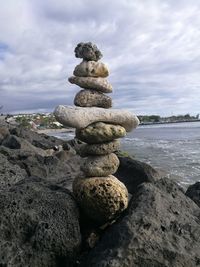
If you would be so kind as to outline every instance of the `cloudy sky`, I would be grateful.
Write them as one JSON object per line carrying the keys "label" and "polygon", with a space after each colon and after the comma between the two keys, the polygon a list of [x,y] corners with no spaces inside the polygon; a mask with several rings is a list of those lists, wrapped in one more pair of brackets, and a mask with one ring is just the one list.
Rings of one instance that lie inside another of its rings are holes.
{"label": "cloudy sky", "polygon": [[68,83],[67,79],[72,73],[74,68],[81,60],[74,57],[74,49],[77,43],[90,41],[96,43],[104,55],[102,59],[109,66],[110,72],[109,81],[113,84],[114,90],[112,95],[115,108],[127,108],[138,114],[158,114],[162,115],[183,114],[187,113],[194,114],[200,113],[200,0],[103,0],[99,1],[89,0],[5,0],[0,0],[1,4],[0,13],[0,105],[4,105],[4,112],[52,111],[57,104],[72,104],[74,96],[80,89]]}

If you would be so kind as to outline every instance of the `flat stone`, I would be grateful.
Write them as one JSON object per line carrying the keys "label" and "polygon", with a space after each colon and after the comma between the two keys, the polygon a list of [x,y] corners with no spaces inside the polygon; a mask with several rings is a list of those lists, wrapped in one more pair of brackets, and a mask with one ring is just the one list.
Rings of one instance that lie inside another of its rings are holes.
{"label": "flat stone", "polygon": [[120,125],[125,128],[128,133],[138,126],[139,122],[137,116],[130,112],[125,110],[113,109],[106,109],[95,107],[88,107],[82,108],[83,107],[66,106],[60,105],[55,108],[54,114],[57,120],[58,121],[64,125],[70,127],[79,129],[84,128],[91,124],[95,122],[100,122],[98,121],[110,123],[117,125]]}
{"label": "flat stone", "polygon": [[81,88],[94,90],[99,91],[105,93],[112,93],[112,86],[105,78],[97,77],[99,78],[89,77],[78,77],[72,76],[68,79],[70,83],[75,84],[81,87]]}
{"label": "flat stone", "polygon": [[78,65],[76,66],[74,72],[72,73],[76,76],[81,77],[106,77],[110,74],[109,73],[107,66],[103,63],[101,62],[91,61],[83,61]]}
{"label": "flat stone", "polygon": [[112,154],[97,156],[90,156],[87,158],[85,160],[81,167],[81,169],[87,177],[95,177],[107,176],[115,173],[117,170],[119,166],[119,160],[117,156],[113,153],[110,153]]}
{"label": "flat stone", "polygon": [[107,108],[111,108],[112,106],[112,99],[108,96],[102,93],[92,90],[80,90],[75,97],[74,102],[74,103],[76,106],[87,107],[96,107]]}
{"label": "flat stone", "polygon": [[85,60],[91,61],[89,60],[97,61],[102,57],[102,53],[101,52],[97,47],[96,45],[91,43],[91,42],[86,43],[80,42],[76,47],[74,51],[77,58],[83,58]]}
{"label": "flat stone", "polygon": [[115,139],[123,137],[126,135],[126,129],[119,125],[115,125],[101,122],[97,122],[90,125],[83,129],[76,130],[76,138],[77,138],[82,141],[91,144],[95,144],[107,142],[111,141]]}
{"label": "flat stone", "polygon": [[109,154],[118,150],[119,150],[120,144],[119,140],[114,140],[114,141],[98,144],[86,144],[84,145],[80,148],[81,152],[80,150],[81,155],[104,155]]}
{"label": "flat stone", "polygon": [[74,181],[73,186],[73,190],[75,197],[81,208],[84,213],[91,219],[99,223],[104,223],[112,219],[118,215],[127,208],[128,204],[128,192],[124,184],[119,181],[116,177],[111,175],[107,177],[99,177],[85,178],[81,179],[77,178]]}

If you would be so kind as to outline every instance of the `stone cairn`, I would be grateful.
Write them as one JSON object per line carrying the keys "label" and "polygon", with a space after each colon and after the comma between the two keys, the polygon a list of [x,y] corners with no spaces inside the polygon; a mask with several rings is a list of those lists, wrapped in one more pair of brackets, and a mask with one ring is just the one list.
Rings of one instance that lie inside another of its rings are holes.
{"label": "stone cairn", "polygon": [[127,208],[128,204],[128,193],[125,185],[112,175],[116,172],[119,166],[119,158],[113,153],[119,149],[119,142],[118,138],[124,137],[126,133],[137,127],[139,122],[137,117],[133,114],[124,110],[110,109],[112,106],[112,99],[104,93],[112,93],[112,87],[105,78],[110,74],[105,64],[99,61],[102,55],[97,46],[90,43],[79,43],[75,49],[75,56],[84,60],[75,67],[72,77],[68,79],[70,83],[77,85],[83,89],[76,94],[74,101],[75,106],[64,106],[60,105],[56,108],[54,113],[57,120],[65,126],[76,128],[76,138],[85,143],[81,149],[81,154],[84,158],[81,168],[85,177],[77,177],[73,183],[73,192],[78,203],[85,214],[90,218],[98,223],[102,224],[110,220]]}

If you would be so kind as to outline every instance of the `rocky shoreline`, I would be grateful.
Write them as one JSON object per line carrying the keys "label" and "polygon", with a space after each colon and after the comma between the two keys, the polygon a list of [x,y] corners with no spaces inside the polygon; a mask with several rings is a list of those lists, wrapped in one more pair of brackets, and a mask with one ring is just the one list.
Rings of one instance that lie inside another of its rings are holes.
{"label": "rocky shoreline", "polygon": [[82,144],[77,141],[66,141],[33,132],[19,127],[15,128],[6,124],[1,123],[0,130],[0,230],[0,266],[29,266],[33,267],[52,266],[121,267],[142,266],[176,267],[183,266],[187,267],[200,266],[200,192],[198,183],[188,189],[186,193],[172,180],[165,178],[149,165],[127,157],[119,157],[120,164],[115,176],[127,186],[130,201],[128,207],[121,215],[104,225],[100,225],[90,220],[81,213],[72,193],[72,183],[75,177],[83,175],[80,168],[81,160],[80,153]]}

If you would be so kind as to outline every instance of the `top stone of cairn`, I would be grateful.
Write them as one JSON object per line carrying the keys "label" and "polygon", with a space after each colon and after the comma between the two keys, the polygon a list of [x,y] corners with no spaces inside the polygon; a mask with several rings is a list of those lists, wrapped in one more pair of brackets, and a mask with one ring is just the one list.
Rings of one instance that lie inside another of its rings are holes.
{"label": "top stone of cairn", "polygon": [[77,58],[83,58],[83,60],[90,61],[97,61],[103,56],[101,52],[97,47],[96,45],[91,43],[92,42],[84,43],[80,42],[76,47],[74,51]]}

